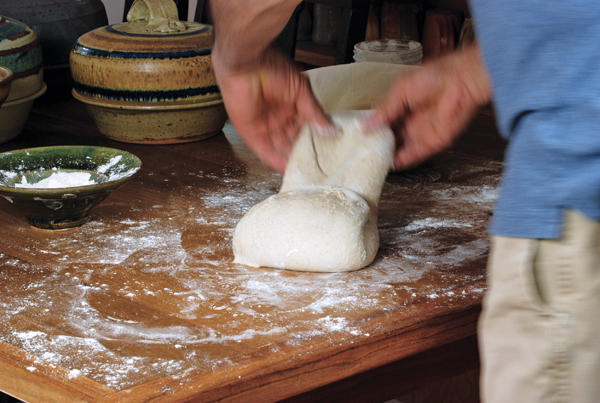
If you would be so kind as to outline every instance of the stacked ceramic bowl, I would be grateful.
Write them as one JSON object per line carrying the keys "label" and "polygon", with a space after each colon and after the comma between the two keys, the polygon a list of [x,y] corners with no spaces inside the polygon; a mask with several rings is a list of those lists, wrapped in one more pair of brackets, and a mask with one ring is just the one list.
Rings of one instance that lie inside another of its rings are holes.
{"label": "stacked ceramic bowl", "polygon": [[11,87],[13,78],[13,74],[11,70],[5,67],[0,66],[0,108],[3,103],[7,98],[10,92]]}
{"label": "stacked ceramic bowl", "polygon": [[99,130],[109,138],[123,142],[161,144],[194,141],[217,134],[223,128],[226,118],[226,112],[216,82],[210,56],[213,37],[212,27],[204,24],[178,21],[176,4],[171,0],[137,0],[130,9],[127,18],[129,22],[101,27],[82,35],[74,45],[71,53],[70,62],[71,71],[75,84],[73,91],[75,98],[85,103]]}
{"label": "stacked ceramic bowl", "polygon": [[0,16],[0,65],[12,70],[13,78],[10,91],[6,100],[0,109],[0,143],[8,141],[15,137],[22,131],[35,99],[41,96],[46,90],[46,86],[43,80],[42,51],[36,34],[26,25],[9,17]]}

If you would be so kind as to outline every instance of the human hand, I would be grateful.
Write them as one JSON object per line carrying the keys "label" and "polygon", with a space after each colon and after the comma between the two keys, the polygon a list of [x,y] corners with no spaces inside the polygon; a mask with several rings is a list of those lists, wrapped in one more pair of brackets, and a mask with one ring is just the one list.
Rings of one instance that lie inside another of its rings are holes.
{"label": "human hand", "polygon": [[374,113],[361,124],[366,131],[388,124],[396,135],[396,151],[394,164],[396,169],[405,169],[422,162],[433,155],[450,147],[463,131],[479,107],[488,103],[491,97],[491,85],[478,49],[473,47],[440,58],[408,74],[400,76],[395,82],[388,95],[377,107]]}
{"label": "human hand", "polygon": [[303,125],[307,123],[320,128],[326,132],[333,130],[333,126],[314,97],[308,78],[284,55],[273,48],[268,47],[257,61],[242,68],[230,68],[218,50],[214,49],[212,58],[219,87],[230,119],[238,133],[256,155],[268,165],[279,172],[283,172],[295,141]]}

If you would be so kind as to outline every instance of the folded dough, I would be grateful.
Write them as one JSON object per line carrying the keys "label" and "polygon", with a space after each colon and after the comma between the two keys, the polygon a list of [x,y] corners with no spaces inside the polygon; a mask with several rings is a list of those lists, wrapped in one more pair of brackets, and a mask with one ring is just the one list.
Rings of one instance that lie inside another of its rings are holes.
{"label": "folded dough", "polygon": [[379,237],[377,226],[377,204],[386,175],[393,165],[394,135],[388,128],[367,134],[361,133],[357,120],[367,111],[340,111],[332,113],[332,119],[339,128],[338,136],[332,137],[319,134],[309,127],[304,128],[295,145],[287,167],[279,193],[259,203],[250,209],[237,225],[233,239],[234,262],[257,267],[261,266],[304,271],[327,272],[345,272],[359,269],[372,262],[378,249]]}

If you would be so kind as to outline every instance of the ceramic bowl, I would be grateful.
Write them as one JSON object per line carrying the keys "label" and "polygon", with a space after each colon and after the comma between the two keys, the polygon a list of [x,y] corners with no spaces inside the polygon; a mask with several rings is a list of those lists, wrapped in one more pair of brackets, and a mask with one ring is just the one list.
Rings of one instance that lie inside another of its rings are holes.
{"label": "ceramic bowl", "polygon": [[47,88],[45,82],[42,88],[34,94],[10,101],[5,101],[0,110],[0,143],[3,143],[13,139],[21,132],[28,118],[35,99],[45,93]]}
{"label": "ceramic bowl", "polygon": [[72,92],[75,98],[85,103],[97,126],[101,133],[114,140],[125,142],[145,144],[163,144],[180,143],[198,140],[209,137],[221,131],[227,118],[222,100],[205,101],[199,104],[192,103],[171,105],[158,105],[152,107],[129,103],[120,103],[108,101],[104,102]]}
{"label": "ceramic bowl", "polygon": [[[21,210],[30,224],[36,227],[46,229],[63,229],[80,226],[85,222],[91,209],[102,201],[114,190],[131,180],[141,167],[141,160],[134,155],[124,151],[110,148],[87,146],[56,146],[25,149],[0,154],[0,195]],[[71,180],[77,174],[86,176],[85,180]],[[60,175],[65,176],[67,180],[56,182]],[[44,183],[55,179],[55,183]]]}
{"label": "ceramic bowl", "polygon": [[46,86],[43,80],[42,53],[38,38],[30,28],[21,22],[8,17],[0,16],[0,65],[13,71],[13,79],[8,96],[0,109],[0,143],[11,140],[19,134],[25,124],[34,101],[46,91]]}
{"label": "ceramic bowl", "polygon": [[13,74],[11,70],[7,68],[0,66],[0,108],[5,100],[9,94],[13,78]]}
{"label": "ceramic bowl", "polygon": [[177,143],[198,140],[217,134],[223,128],[226,118],[224,106],[217,86],[210,55],[213,38],[212,26],[193,22],[178,21],[176,4],[171,0],[135,0],[128,14],[128,23],[115,24],[93,30],[79,38],[71,50],[70,65],[74,81],[73,96],[85,103],[101,132],[114,140],[137,143]]}

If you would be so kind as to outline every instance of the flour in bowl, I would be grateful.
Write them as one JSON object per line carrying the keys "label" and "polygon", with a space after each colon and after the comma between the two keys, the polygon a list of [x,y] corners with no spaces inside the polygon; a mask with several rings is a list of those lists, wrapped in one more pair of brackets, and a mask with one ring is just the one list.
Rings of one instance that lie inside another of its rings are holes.
{"label": "flour in bowl", "polygon": [[42,188],[46,189],[55,188],[63,188],[84,186],[97,184],[92,178],[92,174],[85,172],[53,172],[50,176],[35,183],[28,183],[25,177],[23,177],[21,182],[15,184],[15,188]]}

